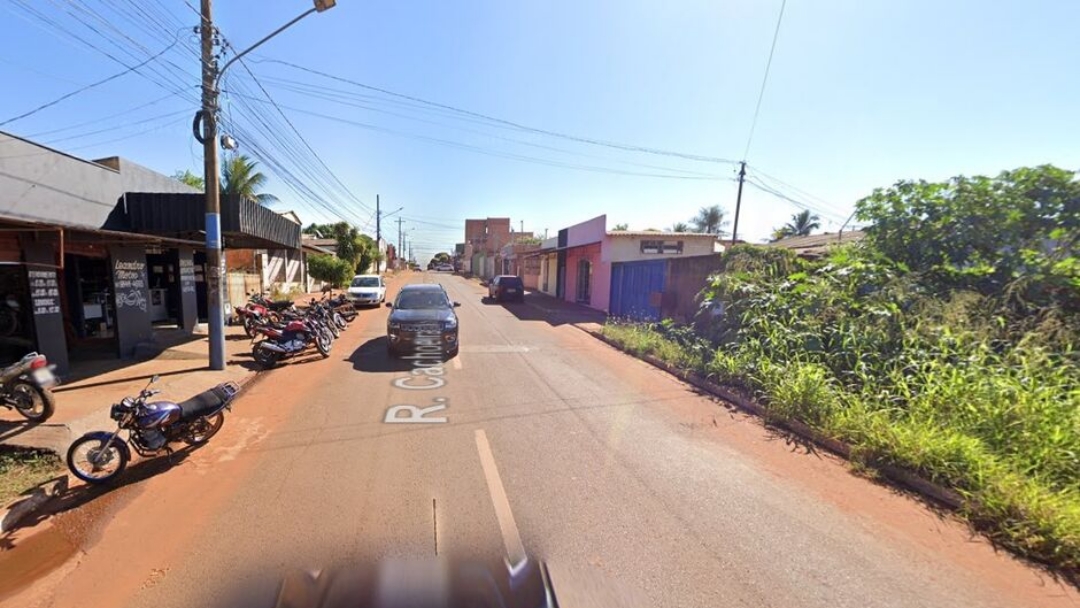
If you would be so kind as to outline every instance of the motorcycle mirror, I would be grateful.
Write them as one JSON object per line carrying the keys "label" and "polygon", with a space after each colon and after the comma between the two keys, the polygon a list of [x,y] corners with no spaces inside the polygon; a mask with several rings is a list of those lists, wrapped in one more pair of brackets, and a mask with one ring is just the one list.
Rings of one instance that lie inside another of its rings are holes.
{"label": "motorcycle mirror", "polygon": [[388,308],[392,308],[393,306],[394,305],[390,302],[386,302],[385,305]]}
{"label": "motorcycle mirror", "polygon": [[151,384],[155,383],[159,381],[160,377],[158,374],[154,374],[156,375],[153,375],[150,381]]}

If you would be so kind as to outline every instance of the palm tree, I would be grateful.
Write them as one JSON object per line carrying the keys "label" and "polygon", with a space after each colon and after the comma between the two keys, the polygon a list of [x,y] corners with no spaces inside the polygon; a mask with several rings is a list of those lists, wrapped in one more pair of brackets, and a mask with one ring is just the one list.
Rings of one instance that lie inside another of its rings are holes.
{"label": "palm tree", "polygon": [[690,220],[694,226],[696,231],[709,234],[724,235],[725,233],[721,228],[728,223],[725,219],[725,212],[718,204],[713,206],[701,208],[696,216]]}
{"label": "palm tree", "polygon": [[268,180],[267,176],[261,172],[256,170],[258,163],[247,156],[237,154],[224,161],[222,172],[221,189],[222,197],[237,196],[250,199],[260,204],[268,204],[278,201],[277,197],[271,194],[259,192]]}
{"label": "palm tree", "polygon": [[774,233],[774,236],[778,234],[782,234],[781,238],[796,236],[807,236],[813,231],[820,228],[820,219],[818,215],[812,214],[810,210],[804,210],[792,215],[792,220]]}

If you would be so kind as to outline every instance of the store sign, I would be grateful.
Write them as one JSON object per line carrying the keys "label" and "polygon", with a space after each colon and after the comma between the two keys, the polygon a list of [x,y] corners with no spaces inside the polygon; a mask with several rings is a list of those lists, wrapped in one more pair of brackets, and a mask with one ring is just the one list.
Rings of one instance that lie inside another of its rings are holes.
{"label": "store sign", "polygon": [[181,293],[196,293],[196,282],[194,264],[192,259],[180,259],[179,262],[180,275]]}
{"label": "store sign", "polygon": [[54,270],[29,270],[28,274],[34,315],[58,314],[61,312],[59,300],[60,296],[57,276]]}
{"label": "store sign", "polygon": [[126,307],[138,308],[145,312],[147,311],[147,302],[145,294],[146,288],[146,262],[137,260],[118,260],[114,264],[114,282],[116,293],[116,305],[118,309]]}

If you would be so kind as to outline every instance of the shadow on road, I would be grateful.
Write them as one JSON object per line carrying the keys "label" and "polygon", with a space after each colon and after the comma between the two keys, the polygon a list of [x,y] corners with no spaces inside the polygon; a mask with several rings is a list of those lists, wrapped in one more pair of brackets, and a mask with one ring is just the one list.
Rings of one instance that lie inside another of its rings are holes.
{"label": "shadow on road", "polygon": [[50,390],[55,393],[61,393],[74,390],[125,383],[137,380],[148,380],[156,375],[161,377],[177,375],[182,375],[209,369],[206,365],[193,365],[193,366],[178,370],[163,372],[158,372],[154,374],[140,374],[120,377],[105,381],[85,383],[74,382],[70,384],[62,384]]}
{"label": "shadow on road", "polygon": [[395,372],[406,371],[413,368],[411,361],[390,358],[387,349],[387,339],[384,335],[370,339],[358,347],[346,360],[352,363],[354,370],[368,372]]}
{"label": "shadow on road", "polygon": [[524,302],[501,302],[485,301],[489,298],[483,298],[485,304],[500,304],[520,320],[527,321],[541,321],[553,326],[580,323],[594,323],[603,324],[607,317],[606,313],[582,305],[566,302],[546,295],[533,292],[528,292],[525,297]]}

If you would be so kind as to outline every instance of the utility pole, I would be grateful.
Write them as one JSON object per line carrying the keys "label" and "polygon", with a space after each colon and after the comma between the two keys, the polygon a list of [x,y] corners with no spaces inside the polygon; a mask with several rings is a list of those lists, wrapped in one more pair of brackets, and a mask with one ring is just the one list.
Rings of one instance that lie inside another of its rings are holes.
{"label": "utility pole", "polygon": [[395,254],[397,257],[401,257],[403,252],[403,240],[402,227],[403,219],[399,217],[397,220],[398,228],[397,250],[396,250]]}
{"label": "utility pole", "polygon": [[740,167],[740,171],[738,175],[738,181],[737,200],[732,233],[731,246],[734,247],[736,242],[739,218],[741,206],[741,200],[745,175],[746,162],[741,160]]}
{"label": "utility pole", "polygon": [[520,220],[520,232],[523,233],[524,233],[524,225],[523,220]]}
{"label": "utility pole", "polygon": [[376,196],[376,245],[378,251],[378,244],[381,237],[381,216],[380,199],[378,193]]}
{"label": "utility pole", "polygon": [[220,212],[220,196],[217,117],[218,103],[218,86],[223,74],[233,63],[309,15],[326,11],[336,5],[336,0],[314,0],[314,6],[264,37],[246,49],[234,55],[219,69],[214,52],[217,36],[212,17],[212,0],[201,0],[200,23],[202,83],[202,107],[196,115],[193,127],[195,138],[203,144],[204,156],[206,272],[209,355],[209,367],[213,370],[224,370],[225,363],[222,244]]}
{"label": "utility pole", "polygon": [[220,212],[220,193],[217,144],[217,130],[216,115],[218,100],[216,85],[218,74],[214,50],[216,34],[212,19],[212,0],[201,0],[201,13],[202,105],[205,199],[205,226],[207,301],[209,352],[209,367],[213,370],[223,370],[225,366],[224,311],[222,303],[222,246]]}

